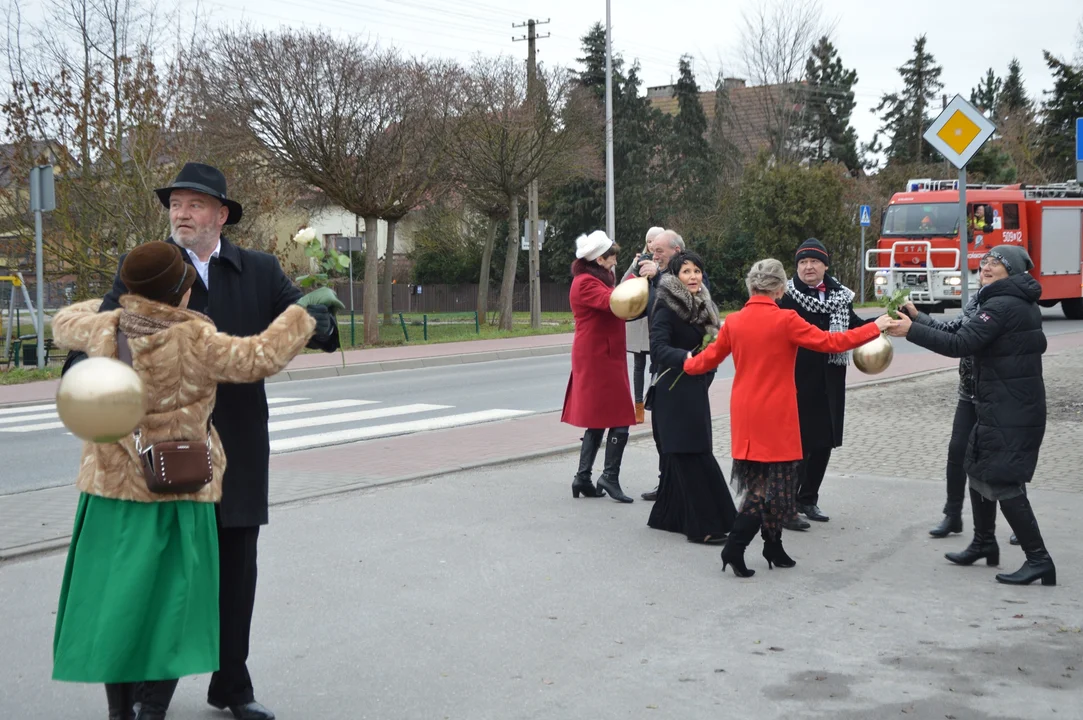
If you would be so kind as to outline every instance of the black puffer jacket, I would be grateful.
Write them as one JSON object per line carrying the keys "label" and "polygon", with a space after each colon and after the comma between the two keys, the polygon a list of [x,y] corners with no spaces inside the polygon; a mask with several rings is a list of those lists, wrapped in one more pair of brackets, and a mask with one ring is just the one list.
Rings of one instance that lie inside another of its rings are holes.
{"label": "black puffer jacket", "polygon": [[[964,324],[973,318],[978,309],[978,301],[979,293],[975,293],[970,299],[960,315],[956,316],[950,320],[936,320],[926,313],[918,311],[917,316],[913,318],[914,322],[934,328],[945,332],[954,333]],[[964,357],[960,360],[959,373],[960,378],[958,391],[961,398],[972,402],[974,397],[974,386],[973,357]]]}
{"label": "black puffer jacket", "polygon": [[981,289],[978,298],[979,308],[975,316],[952,334],[919,324],[911,325],[907,340],[948,357],[973,356],[977,423],[970,437],[965,464],[966,473],[994,490],[1018,487],[1032,479],[1045,430],[1046,405],[1041,356],[1047,348],[1038,301],[1042,289],[1033,277],[1024,273],[997,281]]}

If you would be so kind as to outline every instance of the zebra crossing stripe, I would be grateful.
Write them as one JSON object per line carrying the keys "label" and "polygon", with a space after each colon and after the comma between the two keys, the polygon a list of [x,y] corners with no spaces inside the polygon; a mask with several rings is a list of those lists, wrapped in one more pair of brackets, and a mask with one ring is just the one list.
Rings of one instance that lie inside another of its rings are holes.
{"label": "zebra crossing stripe", "polygon": [[279,453],[379,438],[433,430],[445,429],[506,419],[532,414],[528,411],[494,409],[432,418],[315,434],[296,436],[272,440],[270,446],[272,453]]}
{"label": "zebra crossing stripe", "polygon": [[328,425],[355,422],[361,422],[388,417],[450,409],[453,406],[421,404],[411,404],[354,412],[295,419],[268,423],[269,433]]}

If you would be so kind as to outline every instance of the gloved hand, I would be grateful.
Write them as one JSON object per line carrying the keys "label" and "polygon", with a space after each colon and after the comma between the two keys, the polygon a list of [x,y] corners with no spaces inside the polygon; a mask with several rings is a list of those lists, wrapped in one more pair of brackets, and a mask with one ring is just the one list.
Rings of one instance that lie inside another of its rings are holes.
{"label": "gloved hand", "polygon": [[315,333],[315,337],[320,338],[327,338],[332,332],[334,327],[332,315],[326,306],[317,304],[313,304],[305,307],[306,311],[316,322]]}
{"label": "gloved hand", "polygon": [[313,305],[320,305],[324,306],[325,311],[330,308],[340,311],[345,310],[345,306],[338,298],[334,291],[327,287],[323,287],[315,290],[305,295],[297,301],[297,304],[307,308]]}

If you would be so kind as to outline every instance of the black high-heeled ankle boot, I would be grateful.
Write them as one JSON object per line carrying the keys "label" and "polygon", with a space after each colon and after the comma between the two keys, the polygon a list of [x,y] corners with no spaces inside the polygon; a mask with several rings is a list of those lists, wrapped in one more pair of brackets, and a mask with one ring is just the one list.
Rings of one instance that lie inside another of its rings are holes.
{"label": "black high-heeled ankle boot", "polygon": [[134,683],[117,683],[113,684],[105,684],[105,688],[109,713],[109,720],[133,720],[136,716],[133,708],[134,700]]}
{"label": "black high-heeled ankle boot", "polygon": [[139,701],[136,706],[135,720],[164,720],[173,695],[178,684],[178,680],[150,681],[140,683],[137,693],[139,697]]}
{"label": "black high-heeled ankle boot", "polygon": [[1014,531],[1026,556],[1026,561],[1020,569],[1013,573],[1003,573],[996,576],[997,581],[1005,584],[1026,585],[1040,579],[1043,585],[1056,586],[1056,568],[1045,546],[1033,511],[1026,496],[1022,495],[1009,500],[1001,501],[1001,508],[1007,521]]}
{"label": "black high-heeled ankle boot", "polygon": [[974,530],[973,538],[969,546],[961,552],[944,554],[947,560],[959,565],[970,565],[982,558],[986,559],[987,565],[994,566],[999,564],[999,548],[995,536],[996,502],[984,499],[981,495],[974,490],[970,490],[971,502],[973,514]]}
{"label": "black high-heeled ankle boot", "polygon": [[573,498],[579,498],[581,493],[584,497],[603,497],[605,492],[596,488],[591,479],[592,468],[601,445],[604,431],[600,429],[589,429],[584,432],[578,469],[572,484]]}
{"label": "black high-heeled ankle boot", "polygon": [[745,578],[754,576],[755,571],[747,568],[744,558],[745,550],[756,534],[760,526],[760,520],[759,516],[740,514],[736,519],[730,532],[725,546],[721,552],[721,558],[723,562],[723,573],[728,566],[732,566],[736,576]]}
{"label": "black high-heeled ankle boot", "polygon": [[770,569],[777,565],[780,568],[790,568],[795,567],[796,563],[785,551],[781,539],[781,530],[777,539],[770,539],[766,531],[761,531],[761,535],[763,539],[764,543],[762,554],[764,558],[768,563]]}
{"label": "black high-heeled ankle boot", "polygon": [[629,438],[627,428],[610,430],[606,446],[605,465],[597,484],[600,491],[605,491],[615,500],[622,503],[632,503],[633,499],[624,493],[620,485],[619,478],[623,454]]}

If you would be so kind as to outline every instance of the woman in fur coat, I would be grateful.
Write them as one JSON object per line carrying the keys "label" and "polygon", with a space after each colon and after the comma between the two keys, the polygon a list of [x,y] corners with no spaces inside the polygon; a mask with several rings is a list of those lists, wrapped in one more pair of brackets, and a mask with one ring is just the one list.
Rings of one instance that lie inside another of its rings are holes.
{"label": "woman in fur coat", "polygon": [[[571,371],[561,418],[562,422],[584,429],[579,465],[572,487],[573,497],[601,497],[607,493],[615,500],[626,504],[634,501],[622,491],[619,480],[622,457],[629,438],[629,428],[635,421],[626,357],[625,321],[613,314],[610,305],[610,297],[616,285],[614,270],[619,248],[602,230],[577,238],[577,259],[572,266],[573,282],[569,293],[575,324],[571,358]],[[591,479],[592,470],[606,427],[608,432],[604,469],[596,488]]]}
{"label": "woman in fur coat", "polygon": [[219,663],[219,556],[214,504],[220,499],[226,460],[216,431],[209,423],[219,382],[250,383],[280,372],[313,335],[314,321],[300,304],[287,309],[259,336],[240,338],[219,333],[208,317],[185,309],[197,274],[175,245],[151,241],[135,248],[126,258],[119,274],[131,293],[122,297],[120,310],[98,313],[100,300],[79,303],[58,312],[52,324],[57,345],[96,357],[118,357],[118,330],[127,336],[133,367],[144,383],[146,414],[139,426],[142,443],[210,439],[212,481],[196,493],[183,495],[154,494],[148,490],[133,435],[114,443],[85,443],[77,483],[80,494],[60,595],[55,629],[53,679],[105,684],[111,720],[159,720],[164,717],[179,677],[216,671]]}
{"label": "woman in fur coat", "polygon": [[716,544],[724,542],[737,514],[736,508],[712,449],[712,426],[708,391],[715,372],[702,375],[681,375],[685,358],[703,347],[705,336],[713,339],[718,334],[720,323],[719,313],[702,281],[705,262],[695,253],[686,251],[674,256],[659,282],[651,323],[651,355],[660,375],[654,387],[652,423],[661,448],[661,478],[658,497],[648,520],[649,527],[686,534],[689,542]]}

